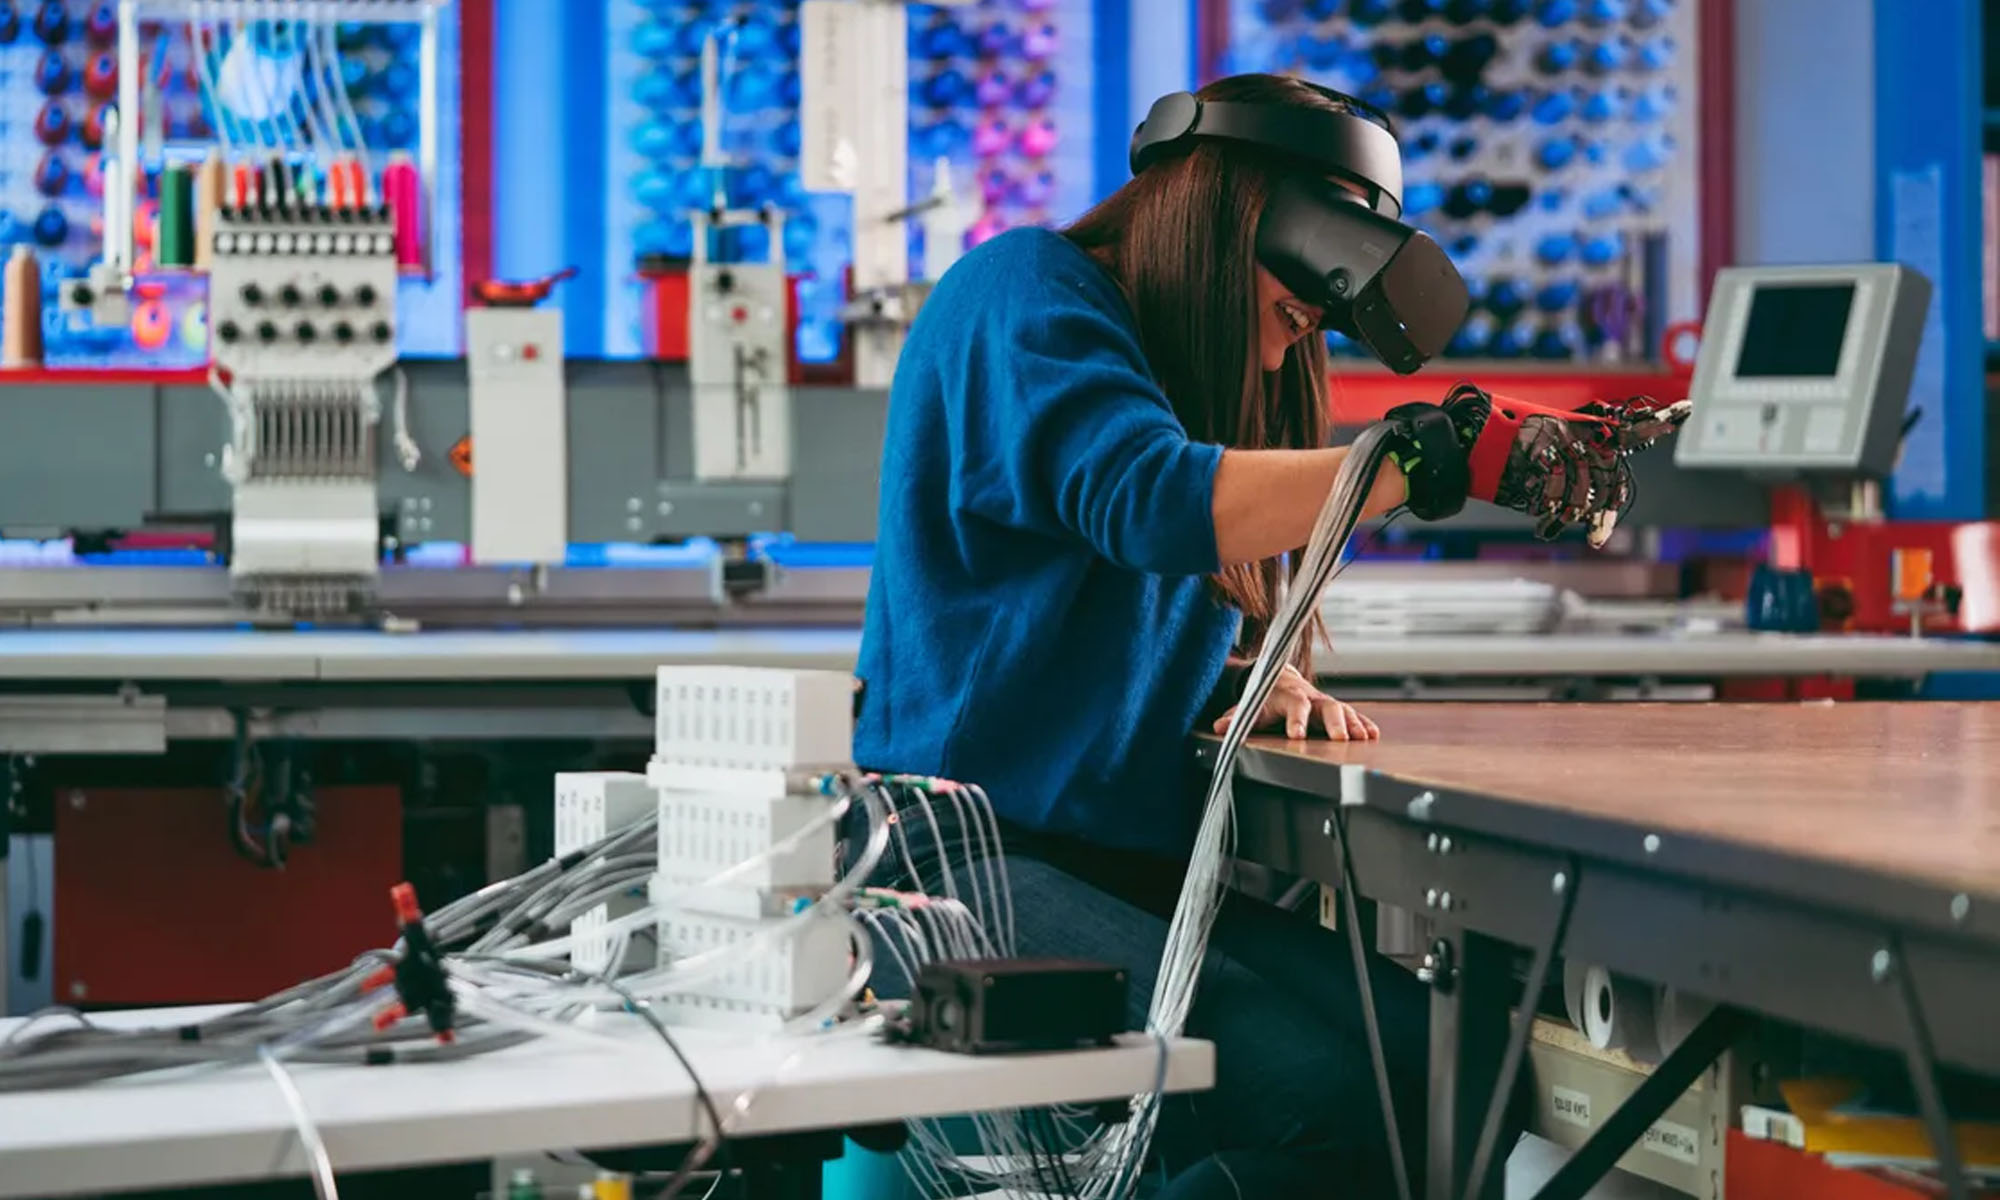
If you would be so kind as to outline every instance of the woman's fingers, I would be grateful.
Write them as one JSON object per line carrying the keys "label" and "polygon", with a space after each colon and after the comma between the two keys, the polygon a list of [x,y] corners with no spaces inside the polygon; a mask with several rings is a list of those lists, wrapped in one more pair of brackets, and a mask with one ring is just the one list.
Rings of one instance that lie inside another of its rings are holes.
{"label": "woman's fingers", "polygon": [[1218,735],[1226,733],[1233,722],[1238,710],[1239,705],[1232,705],[1213,723],[1213,731]]}
{"label": "woman's fingers", "polygon": [[1381,733],[1375,723],[1350,705],[1331,697],[1320,695],[1315,698],[1314,707],[1329,739],[1339,741],[1364,741],[1378,739]]}
{"label": "woman's fingers", "polygon": [[1282,716],[1287,737],[1294,739],[1303,739],[1308,735],[1314,708],[1314,702],[1311,696],[1288,689],[1283,695],[1274,695],[1272,707],[1276,710],[1275,716]]}
{"label": "woman's fingers", "polygon": [[1330,696],[1320,695],[1314,698],[1313,707],[1329,740],[1340,741],[1354,740],[1347,717],[1348,706]]}

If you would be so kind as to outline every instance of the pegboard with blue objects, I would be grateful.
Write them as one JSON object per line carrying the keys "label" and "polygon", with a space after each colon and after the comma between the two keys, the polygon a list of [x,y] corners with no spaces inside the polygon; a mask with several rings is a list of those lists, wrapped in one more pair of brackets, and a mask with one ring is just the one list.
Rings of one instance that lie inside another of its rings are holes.
{"label": "pegboard with blue objects", "polygon": [[[623,137],[612,147],[607,247],[611,276],[668,272],[694,254],[692,212],[711,205],[718,171],[730,206],[774,205],[784,213],[782,256],[793,276],[797,314],[792,350],[802,364],[829,364],[840,358],[853,242],[853,199],[809,190],[801,169],[801,25],[798,0],[618,0],[612,19],[613,122]],[[1092,199],[1091,6],[1088,0],[979,0],[965,5],[908,5],[908,182],[913,199],[937,194],[941,165],[952,193],[978,205],[963,239],[967,247],[1018,224],[1054,224],[1079,214]],[[638,347],[660,354],[659,321],[679,321],[678,311],[636,302],[629,291],[614,291],[605,352],[615,356]],[[704,156],[701,54],[712,41],[719,56],[721,154]],[[751,227],[706,248],[714,260],[766,258],[765,230]],[[913,262],[923,261],[923,228],[910,221]]]}
{"label": "pegboard with blue objects", "polygon": [[[135,4],[131,28],[122,30],[117,0],[0,0],[0,94],[9,118],[0,124],[0,254],[31,248],[42,282],[38,312],[41,360],[47,365],[173,369],[209,362],[207,255],[197,236],[211,211],[280,162],[304,199],[330,198],[355,170],[371,198],[413,184],[422,126],[419,23],[337,21],[319,5],[308,18],[237,5]],[[454,353],[458,344],[458,180],[432,163],[426,213],[407,205],[425,229],[402,256],[405,280],[398,298],[398,348],[416,355]],[[436,156],[449,162],[456,156],[457,53],[453,4],[437,5]],[[129,302],[110,320],[64,299],[109,250],[129,277]],[[116,126],[121,99],[137,108],[136,129],[124,131],[136,162],[125,167]],[[120,93],[121,36],[135,41],[123,54],[140,76],[126,98]],[[106,235],[111,212],[129,220],[131,235],[122,251]],[[107,168],[132,194],[126,208],[119,187],[107,198]]]}
{"label": "pegboard with blue objects", "polygon": [[[1217,64],[1221,74],[1251,71],[1291,72],[1357,96],[1390,116],[1404,145],[1406,216],[1443,244],[1472,287],[1473,310],[1447,351],[1450,358],[1634,365],[1655,359],[1668,326],[1697,317],[1702,304],[1699,129],[1701,29],[1698,0],[1228,0],[1228,40]],[[1360,353],[1335,334],[1335,352]]]}

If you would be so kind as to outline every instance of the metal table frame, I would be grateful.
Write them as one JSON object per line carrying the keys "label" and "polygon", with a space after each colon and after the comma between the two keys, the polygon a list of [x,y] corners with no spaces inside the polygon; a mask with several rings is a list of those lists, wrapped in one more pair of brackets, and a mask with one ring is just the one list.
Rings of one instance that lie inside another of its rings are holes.
{"label": "metal table frame", "polygon": [[[1356,897],[1425,914],[1435,925],[1425,973],[1431,985],[1431,1065],[1426,1195],[1431,1200],[1498,1196],[1506,1149],[1497,1145],[1504,1105],[1523,1067],[1535,1006],[1516,1002],[1540,995],[1559,956],[1568,954],[1715,1001],[1717,1006],[1537,1194],[1557,1200],[1581,1198],[1760,1014],[1902,1052],[1951,1196],[1967,1194],[1936,1077],[1940,1064],[2000,1077],[2000,1040],[1992,1035],[1990,998],[2000,995],[2000,907],[1914,880],[1687,835],[1664,835],[1627,823],[1407,782],[1373,771],[1247,748],[1238,763],[1239,857],[1342,887],[1345,925],[1354,954],[1364,953]],[[1532,954],[1524,990],[1514,986],[1513,962],[1521,949]]]}

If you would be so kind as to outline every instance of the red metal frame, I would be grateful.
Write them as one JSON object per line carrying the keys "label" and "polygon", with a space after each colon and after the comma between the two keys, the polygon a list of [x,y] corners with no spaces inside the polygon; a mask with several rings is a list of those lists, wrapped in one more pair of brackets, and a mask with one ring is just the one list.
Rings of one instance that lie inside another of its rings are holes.
{"label": "red metal frame", "polygon": [[103,367],[38,367],[0,370],[0,387],[46,384],[89,385],[145,385],[164,386],[204,384],[207,378],[207,367],[179,368]]}
{"label": "red metal frame", "polygon": [[1218,77],[1222,55],[1229,41],[1229,19],[1228,0],[1197,0],[1195,37],[1197,85],[1204,84]]}
{"label": "red metal frame", "polygon": [[463,306],[472,306],[471,285],[492,276],[493,254],[493,122],[495,34],[493,0],[460,0],[461,213],[460,217]]}
{"label": "red metal frame", "polygon": [[[1553,408],[1573,409],[1591,401],[1647,395],[1666,401],[1685,398],[1689,375],[1647,371],[1572,370],[1494,367],[1479,364],[1476,382],[1494,393]],[[1335,425],[1362,425],[1381,418],[1391,407],[1415,401],[1435,401],[1451,383],[1466,375],[1461,364],[1446,362],[1434,365],[1418,378],[1401,377],[1371,366],[1335,364],[1329,383],[1329,417]]]}
{"label": "red metal frame", "polygon": [[1698,14],[1700,29],[1699,165],[1700,177],[1700,265],[1703,311],[1716,272],[1734,261],[1734,71],[1735,65],[1734,0],[1704,0]]}

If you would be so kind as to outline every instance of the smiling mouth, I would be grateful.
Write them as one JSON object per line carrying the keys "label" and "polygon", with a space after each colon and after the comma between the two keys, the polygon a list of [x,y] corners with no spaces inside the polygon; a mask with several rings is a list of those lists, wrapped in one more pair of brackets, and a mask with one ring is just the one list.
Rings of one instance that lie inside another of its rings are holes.
{"label": "smiling mouth", "polygon": [[1289,300],[1281,300],[1276,303],[1276,309],[1286,322],[1292,338],[1296,339],[1316,327],[1318,322],[1317,316],[1301,305]]}

